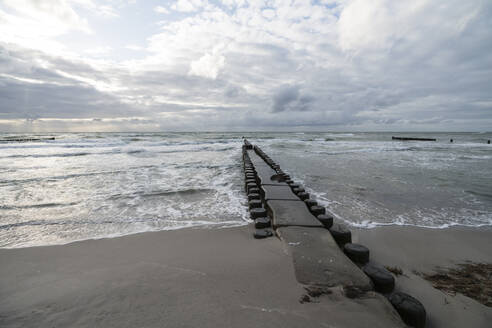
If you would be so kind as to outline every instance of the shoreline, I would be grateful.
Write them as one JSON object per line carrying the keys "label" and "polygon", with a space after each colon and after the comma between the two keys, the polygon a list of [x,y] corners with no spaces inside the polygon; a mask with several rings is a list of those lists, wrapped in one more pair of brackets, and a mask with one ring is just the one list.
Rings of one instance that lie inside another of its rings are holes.
{"label": "shoreline", "polygon": [[0,251],[3,250],[10,250],[31,248],[44,247],[58,246],[69,245],[75,243],[90,241],[95,241],[107,239],[111,239],[131,236],[140,234],[162,232],[183,230],[192,229],[200,229],[207,230],[236,228],[246,226],[250,223],[244,219],[244,221],[240,223],[236,224],[229,224],[224,222],[200,224],[188,226],[168,228],[164,229],[149,230],[139,231],[128,233],[109,235],[98,237],[79,239],[63,242],[50,244],[34,245],[19,246],[9,247],[0,247]]}
{"label": "shoreline", "polygon": [[[10,247],[1,246],[0,250],[10,250],[30,248],[68,245],[74,243],[89,241],[95,241],[105,239],[112,239],[148,233],[172,231],[192,229],[202,230],[226,229],[244,227],[252,222],[245,218],[242,223],[234,224],[223,223],[225,222],[200,224],[192,226],[188,226],[151,230],[139,231],[121,234],[116,234],[90,238],[78,239],[58,243],[35,245],[18,246]],[[451,229],[478,230],[483,229],[492,231],[492,224],[486,224],[473,226],[457,224],[444,227],[438,226],[423,226],[408,224],[392,224],[376,225],[368,227],[350,224],[350,222],[343,220],[337,219],[337,221],[347,226],[347,228],[351,230],[354,235],[359,235],[359,230],[361,235],[370,235],[363,232],[380,229],[412,229],[435,230],[437,231]]]}

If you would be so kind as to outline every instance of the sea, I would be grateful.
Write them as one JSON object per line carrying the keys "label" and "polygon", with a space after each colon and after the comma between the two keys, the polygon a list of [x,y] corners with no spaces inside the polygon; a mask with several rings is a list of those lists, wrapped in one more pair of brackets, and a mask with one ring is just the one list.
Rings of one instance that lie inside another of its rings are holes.
{"label": "sea", "polygon": [[[180,229],[190,227],[212,229],[244,225],[249,222],[242,168],[241,149],[244,138],[259,146],[316,199],[340,220],[353,227],[370,229],[388,225],[406,225],[442,229],[457,225],[478,227],[492,225],[492,145],[486,142],[492,138],[492,133],[343,133],[325,132],[283,133],[245,132],[225,133],[90,133],[0,134],[0,248],[11,248],[62,244],[80,240],[112,237],[148,231]],[[438,141],[394,141],[391,136],[435,138]],[[17,139],[35,139],[22,142]]]}

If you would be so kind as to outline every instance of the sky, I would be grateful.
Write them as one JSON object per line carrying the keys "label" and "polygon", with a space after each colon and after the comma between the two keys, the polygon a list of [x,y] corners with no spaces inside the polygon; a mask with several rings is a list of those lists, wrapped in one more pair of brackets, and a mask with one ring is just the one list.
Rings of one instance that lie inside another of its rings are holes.
{"label": "sky", "polygon": [[188,0],[168,1],[136,0],[0,0],[0,132],[97,131],[441,131],[492,131],[492,0],[342,0],[332,1]]}

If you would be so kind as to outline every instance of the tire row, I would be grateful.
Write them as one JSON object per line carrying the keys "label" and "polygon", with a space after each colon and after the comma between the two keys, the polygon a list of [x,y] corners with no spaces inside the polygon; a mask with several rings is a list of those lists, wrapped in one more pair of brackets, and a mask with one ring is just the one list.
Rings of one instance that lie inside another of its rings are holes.
{"label": "tire row", "polygon": [[250,218],[254,221],[255,227],[254,238],[261,239],[273,236],[272,226],[271,221],[267,214],[267,210],[265,208],[261,198],[256,170],[247,152],[248,149],[253,149],[253,147],[245,138],[243,148],[243,166],[245,177],[245,189],[248,199],[248,203],[250,214]]}
{"label": "tire row", "polygon": [[[322,223],[325,228],[330,229],[333,225],[333,216],[327,214],[325,208],[319,205],[315,200],[310,198],[312,196],[305,191],[304,187],[300,184],[291,179],[290,175],[283,171],[279,165],[265,153],[261,149],[259,146],[255,145],[253,148],[257,155],[261,157],[272,169],[276,171],[277,175],[280,177],[278,182],[284,182],[290,187],[292,191],[298,198],[304,202],[311,213]],[[249,146],[251,144],[248,142]]]}
{"label": "tire row", "polygon": [[370,250],[366,247],[352,242],[351,232],[344,225],[333,222],[333,216],[324,207],[319,205],[304,188],[301,184],[295,182],[290,175],[283,171],[277,163],[271,158],[257,145],[253,145],[245,139],[243,149],[243,157],[245,180],[245,189],[247,193],[251,219],[255,221],[255,228],[254,237],[258,239],[273,236],[271,221],[260,195],[259,182],[256,171],[247,151],[252,149],[277,173],[279,182],[285,182],[296,196],[304,202],[309,210],[323,225],[330,233],[343,252],[371,279],[375,290],[385,296],[400,315],[403,321],[409,326],[420,328],[425,326],[426,318],[426,312],[421,302],[408,294],[395,290],[395,278],[385,267],[369,261]]}

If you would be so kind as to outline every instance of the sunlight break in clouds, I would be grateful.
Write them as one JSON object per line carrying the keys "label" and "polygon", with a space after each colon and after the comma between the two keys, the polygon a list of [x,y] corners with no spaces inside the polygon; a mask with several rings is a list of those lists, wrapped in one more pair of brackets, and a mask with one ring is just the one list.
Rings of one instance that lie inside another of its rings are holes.
{"label": "sunlight break in clouds", "polygon": [[0,130],[9,131],[62,129],[67,130],[214,130],[273,129],[294,130],[489,130],[492,125],[492,3],[486,0],[458,1],[454,0],[376,1],[209,1],[186,0],[174,2],[114,0],[109,2],[92,0],[0,0]]}

